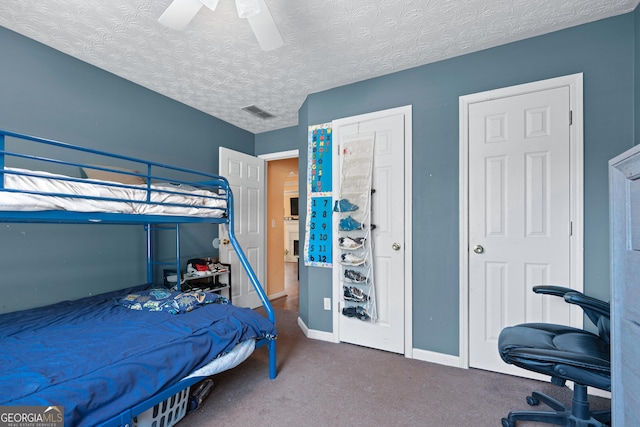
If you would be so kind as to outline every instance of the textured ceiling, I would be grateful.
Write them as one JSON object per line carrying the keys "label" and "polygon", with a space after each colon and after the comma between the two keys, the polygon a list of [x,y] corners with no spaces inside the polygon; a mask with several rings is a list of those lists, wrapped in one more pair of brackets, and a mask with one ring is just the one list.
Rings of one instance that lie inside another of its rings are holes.
{"label": "textured ceiling", "polygon": [[[1,0],[0,5],[0,25],[43,43],[65,53],[254,133],[297,125],[297,112],[308,94],[475,51],[632,11],[640,0],[292,0],[265,0],[286,43],[276,51],[263,52],[259,47],[247,21],[237,17],[233,0],[221,0],[215,12],[203,7],[184,31],[176,31],[164,27],[156,21],[172,0]],[[253,104],[276,116],[267,120],[256,118],[240,109]]]}

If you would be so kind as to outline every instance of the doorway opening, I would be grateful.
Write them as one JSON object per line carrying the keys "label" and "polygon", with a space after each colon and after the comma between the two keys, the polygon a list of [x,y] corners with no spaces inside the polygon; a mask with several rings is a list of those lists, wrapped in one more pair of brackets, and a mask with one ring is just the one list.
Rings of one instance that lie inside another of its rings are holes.
{"label": "doorway opening", "polygon": [[298,150],[290,151],[259,156],[266,161],[267,191],[266,213],[267,249],[267,262],[266,281],[273,307],[297,312],[299,305],[298,276],[299,243],[298,196],[299,181],[298,164]]}

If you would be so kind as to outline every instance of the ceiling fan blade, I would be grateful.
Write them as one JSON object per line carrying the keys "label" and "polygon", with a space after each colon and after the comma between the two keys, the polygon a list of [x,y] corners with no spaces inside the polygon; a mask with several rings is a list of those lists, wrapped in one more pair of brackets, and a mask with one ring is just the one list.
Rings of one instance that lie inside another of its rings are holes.
{"label": "ceiling fan blade", "polygon": [[284,44],[283,40],[270,12],[269,11],[264,0],[258,0],[260,7],[260,13],[254,16],[248,17],[247,19],[253,31],[262,50],[267,51],[276,49],[280,47]]}
{"label": "ceiling fan blade", "polygon": [[198,12],[203,5],[203,3],[199,0],[174,0],[168,7],[158,20],[159,23],[175,30],[183,30]]}

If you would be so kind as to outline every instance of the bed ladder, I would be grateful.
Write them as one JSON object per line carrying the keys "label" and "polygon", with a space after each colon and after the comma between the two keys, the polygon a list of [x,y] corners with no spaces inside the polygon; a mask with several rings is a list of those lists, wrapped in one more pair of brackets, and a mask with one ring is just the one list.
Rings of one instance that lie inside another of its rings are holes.
{"label": "bed ladder", "polygon": [[[268,319],[276,326],[275,312],[256,274],[250,264],[247,257],[239,243],[235,234],[235,217],[233,209],[233,193],[229,190],[228,197],[228,203],[229,209],[228,220],[228,238],[237,255],[240,262],[247,274],[266,311]],[[277,374],[276,357],[276,340],[263,340],[258,341],[256,348],[260,347],[266,344],[269,356],[269,375],[270,379],[275,379]]]}

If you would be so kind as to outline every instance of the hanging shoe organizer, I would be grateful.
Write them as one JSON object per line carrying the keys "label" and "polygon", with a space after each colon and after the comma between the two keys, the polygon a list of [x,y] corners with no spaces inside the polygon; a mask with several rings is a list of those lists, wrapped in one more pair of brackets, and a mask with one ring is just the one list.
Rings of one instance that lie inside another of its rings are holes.
{"label": "hanging shoe organizer", "polygon": [[372,177],[375,133],[350,135],[342,139],[340,150],[340,195],[334,199],[333,215],[339,215],[335,246],[339,255],[337,259],[341,270],[342,300],[341,315],[357,318],[364,321],[375,321],[377,318],[374,279],[373,275],[371,231],[371,213]]}

